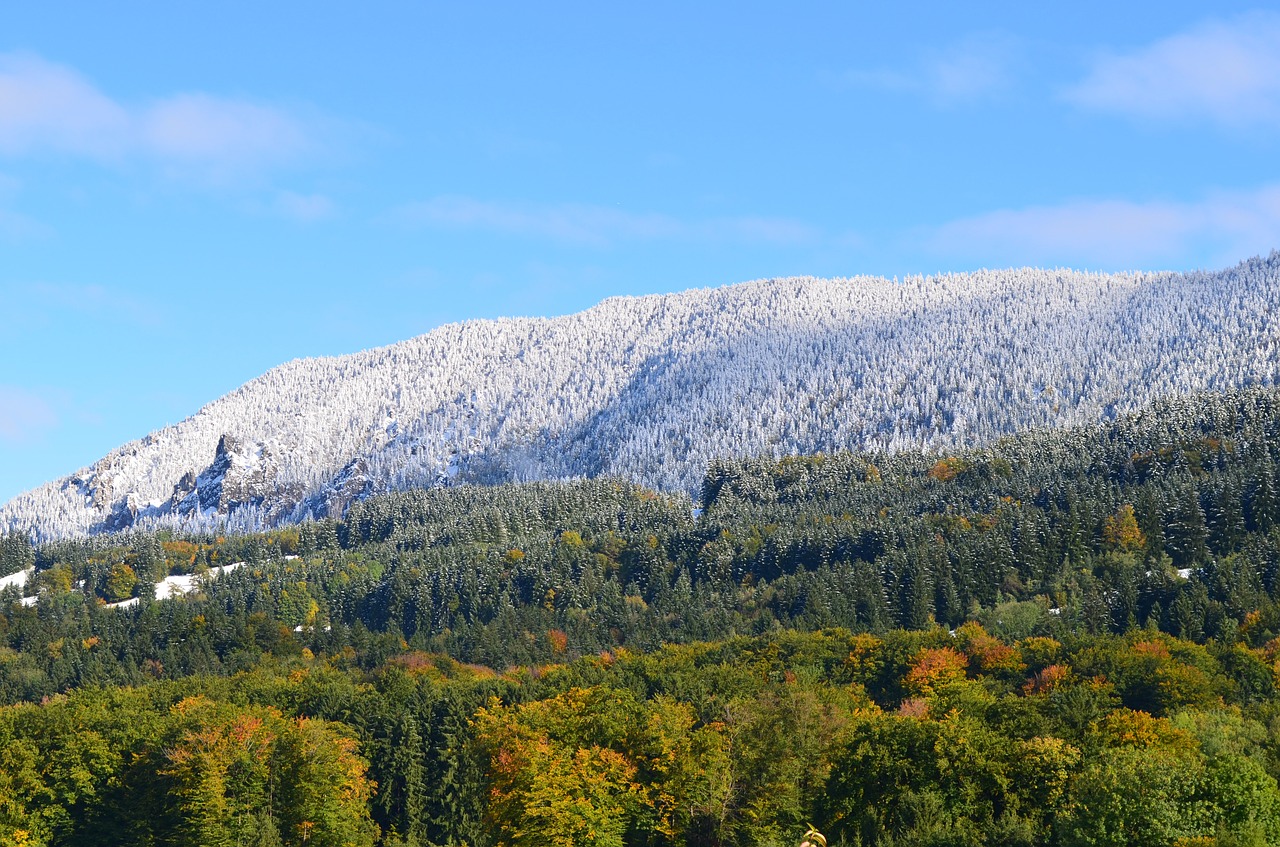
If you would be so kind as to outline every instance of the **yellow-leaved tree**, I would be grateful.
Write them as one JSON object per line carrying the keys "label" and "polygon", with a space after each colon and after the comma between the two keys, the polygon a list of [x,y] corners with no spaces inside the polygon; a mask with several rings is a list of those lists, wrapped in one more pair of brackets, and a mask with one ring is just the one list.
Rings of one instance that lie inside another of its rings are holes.
{"label": "yellow-leaved tree", "polygon": [[1133,506],[1129,504],[1124,504],[1112,515],[1105,519],[1103,529],[1103,540],[1111,548],[1127,552],[1136,552],[1146,547],[1146,538],[1140,528],[1136,519]]}

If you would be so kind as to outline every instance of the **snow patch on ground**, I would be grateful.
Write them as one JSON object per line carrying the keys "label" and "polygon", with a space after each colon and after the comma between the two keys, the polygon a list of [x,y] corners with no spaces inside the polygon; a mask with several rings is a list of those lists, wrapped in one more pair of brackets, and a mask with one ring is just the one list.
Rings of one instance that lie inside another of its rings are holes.
{"label": "snow patch on ground", "polygon": [[154,596],[157,601],[181,596],[191,591],[195,587],[197,576],[190,575],[170,575],[156,584],[154,590]]}
{"label": "snow patch on ground", "polygon": [[0,577],[0,592],[11,586],[16,586],[21,589],[24,588],[28,581],[34,574],[34,568],[30,568],[7,576]]}
{"label": "snow patch on ground", "polygon": [[[155,584],[155,599],[159,600],[170,599],[182,596],[195,590],[198,586],[201,576],[197,574],[172,575]],[[244,561],[222,566],[210,568],[204,577],[209,580],[214,580],[245,565]]]}

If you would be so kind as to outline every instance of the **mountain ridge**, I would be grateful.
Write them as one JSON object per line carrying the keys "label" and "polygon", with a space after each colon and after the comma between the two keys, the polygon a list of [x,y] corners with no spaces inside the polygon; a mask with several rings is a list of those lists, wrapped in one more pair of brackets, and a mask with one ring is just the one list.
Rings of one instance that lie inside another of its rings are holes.
{"label": "mountain ridge", "polygon": [[1142,407],[1162,396],[1278,383],[1276,315],[1280,305],[1280,252],[1219,272],[1105,274],[1029,268],[906,278],[772,279],[663,295],[610,297],[591,309],[559,317],[464,321],[397,343],[341,356],[294,359],[203,406],[191,417],[122,446],[89,467],[22,494],[0,508],[0,531],[21,529],[45,539],[147,526],[248,529],[334,514],[371,493],[427,485],[619,475],[658,489],[694,491],[711,459],[854,449],[950,448],[977,445],[1025,428],[1089,423]]}

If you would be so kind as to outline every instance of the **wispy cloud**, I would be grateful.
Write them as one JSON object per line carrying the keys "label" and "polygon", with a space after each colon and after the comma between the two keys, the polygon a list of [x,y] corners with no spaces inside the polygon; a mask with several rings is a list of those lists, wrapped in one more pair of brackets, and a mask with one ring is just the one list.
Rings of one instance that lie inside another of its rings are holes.
{"label": "wispy cloud", "polygon": [[217,178],[267,166],[292,163],[316,150],[317,144],[310,126],[298,116],[268,105],[198,93],[180,93],[142,104],[123,103],[105,94],[75,70],[30,54],[0,54],[0,153],[11,156],[56,153],[110,162],[140,157],[174,168]]}
{"label": "wispy cloud", "polygon": [[947,223],[925,239],[931,248],[943,254],[994,264],[1032,263],[1103,267],[1180,266],[1204,256],[1219,264],[1257,253],[1265,253],[1280,246],[1280,184],[1249,191],[1215,192],[1193,202],[1168,201],[1080,200],[1057,205],[995,211]]}
{"label": "wispy cloud", "polygon": [[40,396],[28,390],[13,386],[0,385],[0,441],[15,443],[28,443],[38,439],[48,430],[58,425],[59,419],[50,403]]}
{"label": "wispy cloud", "polygon": [[1180,121],[1207,120],[1226,127],[1239,128],[1263,125],[1280,126],[1280,13],[1256,12],[1225,21],[1212,21],[1127,53],[1102,54],[1094,58],[1086,78],[1062,92],[1066,99],[1080,107],[1142,120]]}
{"label": "wispy cloud", "polygon": [[132,119],[127,110],[100,92],[71,68],[47,62],[31,54],[0,54],[0,151],[15,153],[44,149],[95,157],[108,157],[119,155],[127,144]]}
{"label": "wispy cloud", "polygon": [[750,241],[777,244],[807,244],[821,239],[820,232],[801,222],[783,218],[740,216],[690,221],[659,213],[637,213],[617,208],[585,204],[539,205],[489,201],[459,196],[443,196],[401,207],[393,217],[407,224],[437,228],[475,229],[602,247],[624,241],[670,240],[676,239],[710,241]]}
{"label": "wispy cloud", "polygon": [[279,110],[257,104],[199,94],[183,94],[160,101],[140,113],[138,123],[143,146],[157,155],[173,159],[200,161],[264,162],[287,161],[307,151],[311,144],[308,133],[297,119]]}
{"label": "wispy cloud", "polygon": [[285,217],[305,223],[309,223],[330,218],[336,213],[337,207],[332,199],[322,194],[301,194],[289,191],[282,191],[277,194],[275,201],[275,211]]}
{"label": "wispy cloud", "polygon": [[841,77],[844,85],[913,94],[928,98],[945,105],[976,101],[1004,93],[1012,87],[1021,51],[1019,43],[1008,35],[990,33],[970,36],[944,50],[926,55],[909,67],[850,70]]}

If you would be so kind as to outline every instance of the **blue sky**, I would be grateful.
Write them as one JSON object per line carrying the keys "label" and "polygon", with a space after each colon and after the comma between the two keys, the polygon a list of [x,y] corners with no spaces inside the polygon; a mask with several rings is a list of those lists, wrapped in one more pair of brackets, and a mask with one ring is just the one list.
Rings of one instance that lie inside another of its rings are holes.
{"label": "blue sky", "polygon": [[1280,7],[1230,3],[645,4],[624,9],[612,4],[233,3],[41,3],[6,9],[0,43],[0,499],[91,463],[115,446],[179,419],[271,367],[292,358],[343,353],[401,340],[455,319],[572,313],[611,295],[663,292],[782,275],[897,275],[1027,264],[1113,269],[1219,267],[1280,244]]}

